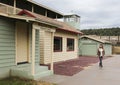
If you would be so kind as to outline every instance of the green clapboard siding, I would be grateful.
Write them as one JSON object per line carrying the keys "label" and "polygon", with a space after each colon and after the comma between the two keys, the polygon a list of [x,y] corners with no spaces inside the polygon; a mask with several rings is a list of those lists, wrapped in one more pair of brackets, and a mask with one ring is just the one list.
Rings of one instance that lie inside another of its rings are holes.
{"label": "green clapboard siding", "polygon": [[15,63],[15,31],[14,22],[11,20],[5,18],[1,18],[0,16],[0,67],[11,66],[13,66]]}
{"label": "green clapboard siding", "polygon": [[92,56],[97,54],[97,49],[96,51],[97,45],[92,43],[93,44],[87,43],[85,44],[83,44],[82,47],[82,55],[85,55]]}
{"label": "green clapboard siding", "polygon": [[35,46],[35,61],[38,65],[40,62],[39,63],[40,60],[40,54],[39,41],[39,30],[36,30],[35,43],[36,43]]}
{"label": "green clapboard siding", "polygon": [[8,42],[4,43],[0,42],[0,47],[3,46],[8,47],[8,46],[12,47],[15,46],[15,42],[13,43],[6,43]]}
{"label": "green clapboard siding", "polygon": [[[39,30],[36,30],[35,41],[35,63],[38,64],[40,63],[40,54],[39,41]],[[31,51],[30,54],[32,58],[32,28],[29,32],[30,38],[30,44],[31,48],[30,51]]]}
{"label": "green clapboard siding", "polygon": [[[93,56],[97,56],[97,51],[100,43],[103,43],[98,41],[91,39],[87,38],[83,38],[79,40],[79,55],[84,55]],[[108,43],[104,43],[103,44],[105,51],[105,56],[108,56],[112,54],[112,45]]]}
{"label": "green clapboard siding", "polygon": [[2,57],[0,57],[0,60],[12,59],[15,58],[15,55],[13,54],[14,55],[10,54],[12,55],[6,54],[1,54]]}

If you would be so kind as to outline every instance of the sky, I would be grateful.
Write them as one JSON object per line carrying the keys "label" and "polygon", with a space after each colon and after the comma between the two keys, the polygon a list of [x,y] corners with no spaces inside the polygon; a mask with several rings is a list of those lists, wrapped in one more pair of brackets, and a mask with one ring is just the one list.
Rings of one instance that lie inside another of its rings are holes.
{"label": "sky", "polygon": [[80,29],[90,29],[105,28],[116,27],[120,27],[120,0],[33,0],[35,1],[46,6],[51,8],[64,14],[76,14],[80,16],[81,16],[80,23]]}

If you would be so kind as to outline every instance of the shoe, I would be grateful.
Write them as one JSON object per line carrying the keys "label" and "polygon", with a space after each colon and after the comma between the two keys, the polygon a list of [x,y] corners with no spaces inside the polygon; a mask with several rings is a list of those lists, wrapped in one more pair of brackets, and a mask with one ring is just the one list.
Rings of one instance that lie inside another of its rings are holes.
{"label": "shoe", "polygon": [[103,65],[100,66],[103,67]]}
{"label": "shoe", "polygon": [[103,65],[101,64],[99,64],[99,67],[103,67]]}

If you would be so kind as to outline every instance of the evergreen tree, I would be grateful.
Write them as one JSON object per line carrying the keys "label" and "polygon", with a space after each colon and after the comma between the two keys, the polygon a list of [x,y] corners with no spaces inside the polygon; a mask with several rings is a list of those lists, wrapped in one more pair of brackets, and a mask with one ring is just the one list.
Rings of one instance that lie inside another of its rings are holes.
{"label": "evergreen tree", "polygon": [[118,27],[115,28],[115,27],[111,28],[106,28],[102,29],[104,28],[96,29],[85,29],[80,31],[82,32],[86,35],[97,35],[101,36],[99,35],[104,36],[120,36],[120,28]]}

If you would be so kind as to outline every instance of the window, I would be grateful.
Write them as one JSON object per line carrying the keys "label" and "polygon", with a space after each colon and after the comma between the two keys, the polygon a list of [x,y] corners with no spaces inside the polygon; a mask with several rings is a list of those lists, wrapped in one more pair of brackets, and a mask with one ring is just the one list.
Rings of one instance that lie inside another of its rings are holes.
{"label": "window", "polygon": [[74,51],[74,39],[67,38],[67,51]]}
{"label": "window", "polygon": [[61,52],[62,50],[62,37],[54,37],[54,52]]}

